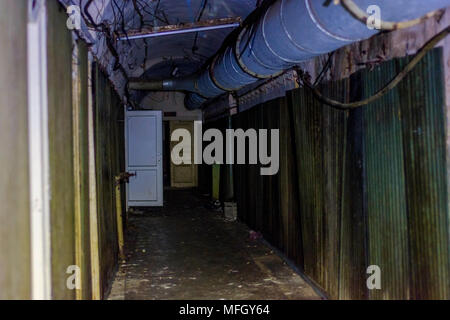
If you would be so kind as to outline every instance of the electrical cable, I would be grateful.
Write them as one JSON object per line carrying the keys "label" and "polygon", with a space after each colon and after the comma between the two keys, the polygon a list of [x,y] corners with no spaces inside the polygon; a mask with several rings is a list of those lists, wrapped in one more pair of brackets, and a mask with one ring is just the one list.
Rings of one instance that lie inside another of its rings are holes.
{"label": "electrical cable", "polygon": [[405,78],[423,58],[433,48],[450,33],[450,26],[448,26],[428,41],[405,67],[402,71],[397,74],[388,84],[371,96],[363,100],[349,103],[340,102],[324,96],[318,89],[313,87],[309,82],[304,71],[303,70],[297,69],[299,76],[302,80],[303,85],[310,90],[318,100],[332,107],[344,110],[357,108],[371,103],[380,98],[393,89]]}

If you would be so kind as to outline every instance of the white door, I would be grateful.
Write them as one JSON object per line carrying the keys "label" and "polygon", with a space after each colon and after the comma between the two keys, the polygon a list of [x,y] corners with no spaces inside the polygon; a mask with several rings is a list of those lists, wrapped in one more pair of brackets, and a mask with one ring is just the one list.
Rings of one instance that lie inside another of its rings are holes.
{"label": "white door", "polygon": [[134,206],[163,206],[163,178],[162,155],[162,111],[126,111],[125,116],[126,160],[126,171],[136,175],[131,177],[127,189],[127,207]]}

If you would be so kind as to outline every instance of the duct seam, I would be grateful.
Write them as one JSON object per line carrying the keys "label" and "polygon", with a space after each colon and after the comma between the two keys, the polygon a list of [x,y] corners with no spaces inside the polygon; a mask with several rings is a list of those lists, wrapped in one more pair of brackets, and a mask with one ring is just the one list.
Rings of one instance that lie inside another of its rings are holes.
{"label": "duct seam", "polygon": [[[233,64],[234,63],[230,63],[232,68],[235,72],[235,73],[239,74],[239,70],[237,70]],[[230,62],[231,60],[232,59],[234,54],[233,50],[230,50]],[[245,83],[244,85],[248,84],[249,83]]]}
{"label": "duct seam", "polygon": [[[274,69],[274,68],[262,62],[261,59],[259,59],[255,53],[255,50],[253,50],[253,46],[250,41],[249,45],[250,55],[262,66],[267,69],[275,70],[278,71],[278,69]],[[270,75],[268,76],[260,75],[263,77],[271,77]]]}
{"label": "duct seam", "polygon": [[[296,64],[301,62],[301,60],[297,61],[288,59],[281,56],[272,49],[272,48],[269,44],[266,38],[265,25],[266,27],[266,18],[268,13],[269,13],[272,8],[271,6],[265,13],[264,16],[262,23],[262,34],[264,41],[264,42],[271,53],[281,60],[290,64]],[[282,20],[282,7],[283,1],[281,3],[280,12],[281,22]]]}
{"label": "duct seam", "polygon": [[238,83],[240,82],[238,81],[232,76],[228,66],[227,65],[226,60],[226,56],[225,56],[227,52],[225,50],[225,52],[222,58],[223,62],[223,67],[225,70],[227,75],[231,78],[233,82]]}
{"label": "duct seam", "polygon": [[364,39],[351,39],[342,37],[332,33],[332,32],[326,29],[319,20],[317,14],[311,5],[310,0],[305,0],[305,4],[311,19],[318,28],[324,33],[330,37],[340,41],[347,42],[355,42],[363,40]]}
{"label": "duct seam", "polygon": [[219,55],[217,55],[213,60],[211,64],[208,69],[209,75],[212,82],[215,86],[224,91],[232,91],[232,90],[225,87],[220,84],[215,77],[214,72],[214,68],[218,59]]}
{"label": "duct seam", "polygon": [[296,42],[295,41],[292,36],[289,32],[286,25],[284,18],[284,8],[285,0],[281,0],[282,2],[280,8],[280,18],[282,27],[284,32],[292,44],[300,50],[308,53],[314,55],[319,55],[323,53],[316,52],[306,48],[302,46]]}
{"label": "duct seam", "polygon": [[[247,68],[242,60],[241,55],[239,52],[239,48],[241,43],[243,32],[247,30],[248,29],[244,29],[239,35],[237,39],[236,43],[234,47],[234,54],[237,61],[239,65],[244,72],[257,79],[267,79],[278,75],[282,72],[271,75],[265,76],[267,75],[261,75],[254,72]],[[269,67],[264,65],[253,53],[253,49],[251,45],[251,41],[249,38],[249,48],[250,52],[255,59],[258,63],[266,68],[270,68]]]}

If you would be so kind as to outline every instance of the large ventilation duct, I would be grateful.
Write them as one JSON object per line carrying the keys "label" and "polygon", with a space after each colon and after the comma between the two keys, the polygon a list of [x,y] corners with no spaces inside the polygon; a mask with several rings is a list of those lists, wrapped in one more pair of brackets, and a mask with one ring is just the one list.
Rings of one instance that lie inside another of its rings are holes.
{"label": "large ventilation duct", "polygon": [[[243,29],[233,45],[225,48],[223,52],[214,58],[212,63],[194,77],[182,80],[139,83],[135,82],[130,83],[130,89],[143,90],[177,90],[190,91],[185,100],[185,106],[189,109],[196,109],[209,99],[229,91],[234,91],[262,79],[275,76],[283,71],[292,67],[301,62],[322,54],[330,52],[348,44],[366,39],[379,32],[370,28],[356,19],[340,5],[334,5],[333,1],[317,0],[279,0],[274,3],[262,16],[258,22]],[[359,7],[365,10],[373,10],[375,5],[380,8],[381,19],[385,21],[404,21],[418,18],[430,12],[449,6],[450,0],[353,0]]]}

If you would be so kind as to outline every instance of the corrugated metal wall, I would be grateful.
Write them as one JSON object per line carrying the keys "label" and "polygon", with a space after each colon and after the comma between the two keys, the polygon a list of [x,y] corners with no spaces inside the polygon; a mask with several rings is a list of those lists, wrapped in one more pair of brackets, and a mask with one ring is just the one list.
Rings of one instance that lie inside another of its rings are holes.
{"label": "corrugated metal wall", "polygon": [[95,82],[95,134],[97,185],[99,236],[100,266],[100,272],[102,284],[103,295],[113,277],[117,262],[118,253],[116,215],[116,207],[114,187],[114,177],[125,170],[123,157],[124,151],[123,119],[124,114],[123,105],[118,95],[113,89],[104,73],[96,67],[94,76]]}
{"label": "corrugated metal wall", "polygon": [[[89,208],[89,187],[88,109],[88,52],[86,44],[80,41],[75,52],[71,33],[66,27],[67,15],[57,2],[48,2],[48,76],[49,98],[49,123],[51,202],[52,290],[54,299],[70,299],[79,298],[88,299],[92,297],[91,278]],[[92,78],[94,82],[95,155],[97,179],[97,206],[101,286],[104,291],[107,287],[117,265],[118,248],[117,243],[116,210],[114,188],[114,176],[124,170],[124,154],[123,121],[123,106],[120,99],[103,73],[94,66]],[[77,293],[67,288],[66,283],[68,276],[66,272],[68,267],[77,264],[81,268],[82,290]]]}
{"label": "corrugated metal wall", "polygon": [[75,299],[75,291],[67,289],[66,282],[68,276],[66,272],[68,267],[75,264],[74,189],[73,124],[72,101],[72,35],[66,27],[67,17],[57,2],[51,1],[47,3],[48,21],[47,36],[48,82],[48,108],[50,179],[51,248],[52,266],[52,299]]}
{"label": "corrugated metal wall", "polygon": [[[233,165],[234,177],[235,195],[238,205],[239,219],[246,221],[251,228],[262,232],[267,240],[280,247],[284,248],[284,233],[287,226],[285,219],[280,209],[281,205],[280,198],[280,178],[278,175],[270,176],[260,176],[260,166],[258,163],[257,165]],[[275,129],[279,128],[280,114],[279,100],[275,100],[266,103],[257,108],[253,108],[240,114],[233,119],[233,128],[241,128],[245,130],[249,128],[260,129]],[[289,210],[286,206],[283,210]]]}
{"label": "corrugated metal wall", "polygon": [[81,269],[81,289],[77,290],[77,299],[90,299],[92,295],[91,257],[90,216],[89,160],[88,119],[89,112],[88,85],[89,80],[88,55],[87,45],[82,41],[77,41],[73,57],[73,118],[74,140],[74,159],[75,193],[75,233],[76,263]]}
{"label": "corrugated metal wall", "polygon": [[[304,272],[333,299],[411,299],[450,298],[450,265],[445,150],[444,101],[442,54],[441,49],[434,49],[397,88],[375,103],[352,111],[338,111],[320,103],[305,89],[294,90],[286,97],[268,102],[233,116],[233,128],[280,128],[280,171],[276,177],[260,176],[258,165],[234,165],[235,194],[240,219],[256,230],[261,231],[267,240],[285,252]],[[344,80],[322,85],[320,90],[328,96],[344,101],[355,101],[370,95],[385,84],[404,67],[409,58],[402,58],[384,63],[371,71],[361,71]],[[370,265],[378,265],[381,269],[381,290],[368,290],[366,269]],[[223,120],[207,125],[224,129]]]}
{"label": "corrugated metal wall", "polygon": [[[88,299],[92,298],[91,281],[89,207],[89,193],[88,102],[88,46],[80,40],[75,51],[71,30],[66,27],[67,11],[56,1],[46,1],[47,10],[48,110],[50,189],[51,290],[53,299]],[[3,153],[0,158],[1,173],[0,186],[0,239],[0,299],[31,299],[30,211],[29,192],[29,160],[27,84],[27,23],[28,8],[25,1],[0,0],[0,42],[12,45],[0,47],[0,65],[3,71],[0,75],[0,109],[0,146]],[[106,288],[116,266],[117,256],[117,238],[115,202],[113,190],[113,176],[124,170],[123,106],[104,74],[98,71],[94,78],[98,87],[96,103],[96,153],[99,193],[98,204],[100,225],[102,285]],[[68,267],[77,264],[81,268],[82,290],[77,292],[67,288]]]}
{"label": "corrugated metal wall", "polygon": [[[402,144],[402,125],[400,105],[400,98],[397,90],[393,90],[379,100],[364,109],[365,127],[364,141],[366,161],[366,168],[368,232],[370,236],[368,264],[378,264],[384,272],[384,289],[380,291],[372,291],[370,297],[388,299],[408,299],[410,286],[409,279],[411,271],[409,265],[408,249],[407,208],[405,188],[404,151]],[[366,73],[365,90],[371,93],[385,83],[385,79],[395,76],[396,72],[395,61],[384,64],[383,68],[377,67],[375,72]]]}
{"label": "corrugated metal wall", "polygon": [[[332,296],[337,296],[338,291],[339,257],[339,240],[340,216],[343,187],[343,156],[345,144],[346,114],[322,105],[309,94],[301,90],[291,92],[290,100],[290,108],[292,108],[292,120],[294,131],[297,168],[300,219],[302,230],[302,238],[305,245],[304,251],[304,272],[318,283]],[[339,84],[326,93],[331,94],[334,89],[333,96],[341,96],[346,86]]]}

